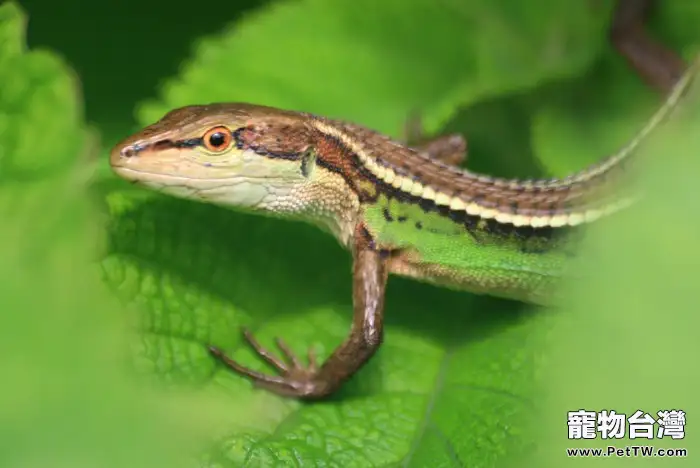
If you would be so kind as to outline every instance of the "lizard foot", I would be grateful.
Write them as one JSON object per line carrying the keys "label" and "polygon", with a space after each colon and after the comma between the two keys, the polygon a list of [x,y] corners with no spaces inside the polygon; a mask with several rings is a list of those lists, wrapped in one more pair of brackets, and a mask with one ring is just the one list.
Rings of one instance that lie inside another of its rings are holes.
{"label": "lizard foot", "polygon": [[214,346],[209,346],[209,350],[214,356],[228,367],[238,374],[248,378],[258,387],[263,388],[279,395],[284,396],[311,399],[323,397],[329,393],[327,386],[323,382],[316,379],[318,371],[315,355],[310,348],[308,354],[309,366],[304,366],[283,340],[276,338],[276,344],[285,359],[280,359],[267,349],[258,343],[249,330],[243,328],[243,336],[250,346],[268,363],[278,371],[280,375],[269,375],[249,369],[233,360],[224,354],[222,350]]}

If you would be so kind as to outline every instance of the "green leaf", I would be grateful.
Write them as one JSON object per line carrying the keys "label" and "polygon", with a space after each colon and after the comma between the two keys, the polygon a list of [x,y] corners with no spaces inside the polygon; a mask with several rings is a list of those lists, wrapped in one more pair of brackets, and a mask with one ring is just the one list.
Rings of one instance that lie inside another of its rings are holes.
{"label": "green leaf", "polygon": [[618,57],[609,54],[594,72],[580,80],[594,82],[600,85],[585,87],[578,83],[566,83],[552,90],[549,99],[543,99],[543,103],[532,118],[532,141],[537,158],[550,175],[562,177],[582,169],[619,149],[640,130],[659,105],[661,98],[641,82]]}
{"label": "green leaf", "polygon": [[669,45],[676,48],[681,51],[684,56],[688,58],[692,57],[693,49],[697,50],[698,35],[697,22],[700,15],[700,4],[693,2],[664,2],[657,7],[657,13],[652,19],[651,25],[654,33],[662,35]]}
{"label": "green leaf", "polygon": [[[3,139],[0,149],[0,181],[7,176],[18,178],[33,177],[63,168],[82,147],[82,135],[76,135],[75,128],[81,120],[81,106],[74,93],[66,91],[76,86],[71,72],[61,65],[55,55],[41,51],[34,51],[28,56],[23,53],[24,45],[23,35],[24,19],[12,2],[4,5],[0,19],[2,30],[0,38],[0,133]],[[22,124],[30,121],[32,125]]]}
{"label": "green leaf", "polygon": [[[700,325],[697,312],[697,272],[700,267],[700,251],[696,248],[700,219],[697,215],[697,201],[700,194],[696,180],[700,165],[696,156],[700,149],[700,82],[697,78],[681,106],[662,127],[658,127],[639,155],[650,164],[641,174],[645,194],[643,203],[610,219],[608,223],[591,233],[585,253],[594,259],[582,273],[589,278],[570,285],[573,293],[569,304],[553,318],[551,332],[543,347],[542,384],[538,406],[542,417],[532,423],[539,436],[541,449],[528,466],[559,467],[565,459],[566,448],[623,448],[630,445],[649,445],[658,448],[688,450],[688,457],[674,457],[677,466],[696,466],[689,455],[700,449],[698,439],[687,424],[684,439],[657,438],[653,440],[623,439],[570,440],[566,438],[566,412],[581,410],[612,410],[629,416],[638,410],[657,416],[656,411],[675,409],[684,411],[687,415],[700,413],[697,396],[700,378],[695,361],[700,349],[696,331]],[[616,466],[633,466],[639,464],[639,458],[612,456],[605,461]],[[570,466],[601,467],[599,458],[580,457]]]}
{"label": "green leaf", "polygon": [[458,0],[406,2],[395,0],[378,3],[369,0],[351,1],[302,0],[277,2],[218,36],[202,40],[197,46],[195,56],[182,67],[181,75],[165,83],[161,102],[152,102],[139,109],[139,120],[143,123],[158,119],[166,110],[187,104],[215,101],[245,101],[301,110],[358,121],[378,130],[397,135],[410,112],[420,110],[429,131],[435,130],[454,114],[458,106],[475,102],[484,98],[534,86],[544,81],[575,75],[589,65],[603,44],[609,8],[592,7],[585,2],[568,3],[539,0],[534,2],[490,1],[463,2]]}
{"label": "green leaf", "polygon": [[105,288],[95,263],[105,229],[86,188],[94,165],[93,155],[94,139],[81,117],[81,106],[71,72],[52,52],[24,51],[25,16],[14,1],[0,4],[0,362],[2,373],[2,397],[0,401],[0,466],[85,466],[130,467],[177,466],[183,458],[179,451],[168,448],[153,434],[171,435],[162,410],[157,410],[153,399],[132,385],[123,372],[124,346],[123,318]]}
{"label": "green leaf", "polygon": [[[282,336],[300,354],[311,345],[325,358],[348,332],[351,309],[349,259],[327,236],[306,226],[242,216],[212,207],[158,197],[136,201],[125,193],[111,194],[112,219],[110,232],[111,254],[103,263],[107,280],[126,304],[141,311],[138,327],[141,333],[135,345],[137,370],[177,386],[194,387],[228,401],[227,420],[210,432],[215,441],[204,453],[212,464],[261,466],[263,460],[303,461],[334,466],[359,466],[391,464],[407,460],[412,467],[439,456],[451,463],[464,458],[478,445],[485,467],[528,448],[517,422],[531,405],[533,339],[538,335],[537,322],[514,304],[442,291],[406,281],[392,280],[388,297],[386,341],[379,355],[331,402],[309,405],[283,400],[252,388],[248,382],[214,363],[205,346],[214,343],[255,369],[266,370],[240,339],[240,326],[249,326],[263,343],[270,344],[274,336]],[[483,407],[490,408],[488,416],[480,414]]]}

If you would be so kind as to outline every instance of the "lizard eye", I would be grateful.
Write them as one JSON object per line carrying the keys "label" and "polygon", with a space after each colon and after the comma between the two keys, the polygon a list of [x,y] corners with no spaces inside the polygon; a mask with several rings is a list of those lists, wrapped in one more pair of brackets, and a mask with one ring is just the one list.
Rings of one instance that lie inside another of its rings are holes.
{"label": "lizard eye", "polygon": [[223,126],[218,126],[210,129],[203,135],[203,143],[206,149],[210,151],[219,153],[225,151],[230,147],[232,140],[232,136],[230,130]]}

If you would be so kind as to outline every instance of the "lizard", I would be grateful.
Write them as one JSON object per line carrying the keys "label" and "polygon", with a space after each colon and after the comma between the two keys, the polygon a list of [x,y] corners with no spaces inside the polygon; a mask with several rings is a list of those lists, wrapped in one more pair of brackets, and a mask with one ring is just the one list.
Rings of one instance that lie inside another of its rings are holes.
{"label": "lizard", "polygon": [[[651,4],[650,0],[618,0],[609,33],[612,44],[644,81],[667,96],[665,103],[638,134],[618,152],[566,178],[533,180],[503,179],[475,173],[461,167],[467,155],[465,137],[453,134],[409,145],[359,125],[306,113],[244,103],[218,103],[188,106],[170,111],[160,120],[118,143],[110,153],[110,164],[116,175],[133,183],[177,197],[210,203],[244,211],[308,221],[331,233],[352,255],[353,320],[348,336],[321,365],[310,349],[306,366],[281,338],[276,340],[282,358],[261,345],[247,329],[242,330],[245,339],[277,372],[275,376],[255,371],[228,357],[218,346],[208,346],[212,355],[238,374],[251,380],[255,385],[282,396],[308,400],[321,399],[334,393],[375,355],[383,340],[384,297],[390,273],[462,290],[547,305],[567,264],[567,246],[585,226],[629,206],[635,198],[618,190],[637,148],[650,131],[671,112],[690,82],[690,69],[681,58],[649,37],[644,24]],[[419,140],[409,124],[409,137]]]}

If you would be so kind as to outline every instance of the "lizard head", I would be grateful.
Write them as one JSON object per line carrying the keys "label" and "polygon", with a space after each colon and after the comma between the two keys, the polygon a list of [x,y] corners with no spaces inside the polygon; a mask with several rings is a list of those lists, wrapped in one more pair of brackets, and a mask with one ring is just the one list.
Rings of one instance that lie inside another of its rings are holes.
{"label": "lizard head", "polygon": [[309,115],[245,104],[214,104],[203,106],[188,106],[171,111],[160,120],[116,145],[111,152],[110,163],[113,169],[120,177],[170,195],[240,208],[278,212],[303,210],[303,198],[294,195],[313,182],[312,175],[315,159],[313,145],[313,129],[308,125]]}

